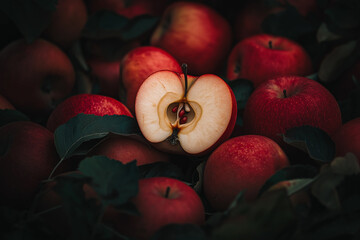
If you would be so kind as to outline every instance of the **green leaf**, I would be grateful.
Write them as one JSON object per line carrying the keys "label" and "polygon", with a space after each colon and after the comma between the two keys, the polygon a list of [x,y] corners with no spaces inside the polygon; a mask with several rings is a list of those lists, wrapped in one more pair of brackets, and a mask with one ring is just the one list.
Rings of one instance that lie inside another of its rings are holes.
{"label": "green leaf", "polygon": [[287,192],[289,196],[302,189],[305,188],[314,181],[314,178],[319,171],[314,167],[306,165],[294,165],[292,166],[286,167],[278,171],[267,180],[260,190],[258,196],[260,196],[266,191],[276,184],[281,182],[293,180],[287,189]]}
{"label": "green leaf", "polygon": [[230,87],[234,93],[237,104],[238,109],[244,109],[247,101],[254,89],[253,83],[249,80],[245,79],[235,79],[237,80],[229,81],[227,82]]}
{"label": "green leaf", "polygon": [[106,10],[103,10],[96,13],[89,18],[86,25],[83,30],[82,34],[85,38],[98,40],[102,39],[113,38],[118,38],[122,40],[127,41],[134,39],[153,29],[158,21],[158,18],[156,17],[145,15],[141,15],[131,19],[129,19],[123,16],[119,15],[114,12]]}
{"label": "green leaf", "polygon": [[30,121],[30,120],[26,115],[19,111],[11,109],[0,109],[0,127],[7,124],[8,123],[18,121]]}
{"label": "green leaf", "polygon": [[99,139],[105,137],[107,134],[112,133],[124,135],[140,134],[139,128],[135,119],[131,117],[120,115],[111,115],[99,116],[88,114],[78,114],[78,115],[69,120],[68,122],[62,125],[57,128],[54,134],[55,145],[59,156],[63,159],[67,158],[73,155],[77,149],[82,143],[95,139]]}
{"label": "green leaf", "polygon": [[175,240],[206,240],[208,239],[205,233],[201,228],[202,227],[192,224],[168,224],[163,227],[154,234],[150,239],[151,240],[170,240],[168,239]]}
{"label": "green leaf", "polygon": [[283,136],[283,140],[287,143],[304,151],[307,152],[312,159],[322,162],[328,162],[332,161],[335,155],[335,145],[330,136],[324,131],[319,128],[311,126],[300,126],[302,127],[297,127],[287,130]]}
{"label": "green leaf", "polygon": [[98,195],[102,198],[103,204],[116,206],[124,204],[132,197],[136,195],[138,191],[138,185],[139,173],[135,161],[129,163],[125,165],[119,161],[108,158],[104,156],[93,156],[85,159],[79,163],[79,170],[86,176],[92,179],[91,185]]}
{"label": "green leaf", "polygon": [[4,0],[0,2],[0,10],[6,14],[15,24],[18,28],[21,33],[25,38],[28,42],[32,42],[41,35],[46,28],[50,23],[52,14],[56,9],[56,7],[58,0]]}
{"label": "green leaf", "polygon": [[341,1],[336,1],[328,8],[324,12],[327,21],[329,26],[333,30],[353,30],[357,29],[360,25],[360,18],[359,14],[360,10],[360,3],[356,0],[343,0]]}
{"label": "green leaf", "polygon": [[357,46],[358,42],[354,40],[338,46],[335,48],[328,54],[325,57],[322,61],[319,68],[318,73],[319,80],[323,82],[332,82],[338,79],[344,72],[350,66],[354,64],[357,58],[358,51],[356,51]]}

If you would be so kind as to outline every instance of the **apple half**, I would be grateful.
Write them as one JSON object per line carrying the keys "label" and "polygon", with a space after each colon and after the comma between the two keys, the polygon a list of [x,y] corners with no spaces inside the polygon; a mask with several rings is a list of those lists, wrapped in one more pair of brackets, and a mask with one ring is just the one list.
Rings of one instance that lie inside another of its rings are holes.
{"label": "apple half", "polygon": [[172,71],[164,70],[158,71],[150,75],[143,83],[140,87],[136,97],[135,106],[135,114],[141,131],[145,138],[155,146],[161,150],[172,153],[179,154],[199,155],[206,154],[228,138],[233,130],[235,124],[237,112],[237,107],[235,97],[233,91],[225,81],[216,75],[210,74],[205,74],[198,77],[187,75],[187,68],[183,66],[184,73],[180,74]]}

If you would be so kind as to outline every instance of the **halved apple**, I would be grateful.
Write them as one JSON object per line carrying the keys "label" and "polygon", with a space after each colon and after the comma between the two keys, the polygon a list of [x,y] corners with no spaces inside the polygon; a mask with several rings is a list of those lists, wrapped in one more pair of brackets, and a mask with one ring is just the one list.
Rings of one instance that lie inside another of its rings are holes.
{"label": "halved apple", "polygon": [[141,131],[145,138],[155,146],[161,150],[172,153],[179,154],[201,155],[206,154],[228,138],[233,130],[236,121],[237,109],[235,97],[233,92],[226,82],[218,76],[211,74],[205,74],[198,77],[188,76],[185,67],[183,75],[181,74],[166,70],[161,70],[150,75],[142,84],[137,94],[135,104],[135,114]]}

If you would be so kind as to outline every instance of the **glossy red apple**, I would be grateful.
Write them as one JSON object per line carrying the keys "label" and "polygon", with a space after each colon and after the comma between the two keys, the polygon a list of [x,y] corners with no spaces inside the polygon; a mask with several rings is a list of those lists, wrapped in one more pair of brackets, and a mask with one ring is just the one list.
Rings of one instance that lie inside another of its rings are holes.
{"label": "glossy red apple", "polygon": [[162,162],[169,161],[170,158],[168,154],[159,151],[154,148],[144,141],[139,140],[135,139],[125,136],[115,135],[110,135],[107,139],[103,141],[94,148],[93,148],[89,154],[90,156],[95,155],[103,155],[111,159],[117,160],[125,164],[130,162],[136,160],[137,166],[154,163],[160,161]]}
{"label": "glossy red apple", "polygon": [[73,65],[65,53],[55,45],[45,40],[38,39],[29,45],[24,39],[20,39],[13,42],[4,48],[0,53],[0,74],[1,78],[0,85],[0,93],[13,104],[16,109],[30,115],[48,115],[58,102],[69,96],[74,85],[75,75]]}
{"label": "glossy red apple", "polygon": [[345,156],[347,152],[352,152],[357,158],[360,163],[360,117],[358,117],[347,122],[340,127],[333,136],[332,138],[335,143],[336,149],[336,156]]}
{"label": "glossy red apple", "polygon": [[232,34],[230,26],[226,19],[215,10],[204,4],[192,2],[176,1],[167,7],[160,22],[152,34],[150,41],[151,45],[159,47],[167,51],[181,63],[187,63],[189,67],[189,73],[193,75],[200,75],[210,73],[217,74],[222,67],[230,50],[232,42]]}
{"label": "glossy red apple", "polygon": [[93,114],[98,116],[111,115],[123,115],[132,117],[131,113],[124,104],[117,100],[113,98],[101,95],[93,94],[78,94],[70,97],[65,100],[58,105],[53,111],[50,115],[47,122],[47,128],[51,131],[55,131],[55,129],[80,113],[89,114]]}
{"label": "glossy red apple", "polygon": [[257,135],[243,135],[228,140],[213,151],[207,160],[204,171],[203,180],[204,193],[207,199],[215,210],[225,210],[240,191],[244,191],[245,199],[251,201],[256,199],[258,193],[263,184],[278,170],[289,165],[287,157],[283,150],[272,140],[266,137]]}
{"label": "glossy red apple", "polygon": [[293,75],[306,76],[312,74],[312,61],[310,57],[303,47],[297,43],[287,38],[265,34],[259,34],[245,39],[237,43],[233,48],[228,58],[227,67],[227,79],[232,80],[243,78],[252,81],[255,88],[263,82],[269,79],[284,75]]}
{"label": "glossy red apple", "polygon": [[151,46],[142,46],[134,49],[128,52],[123,59],[121,65],[121,80],[126,92],[126,105],[134,114],[135,110],[135,100],[137,92],[141,85],[148,76],[157,71],[162,70],[168,70],[177,72],[181,73],[181,69],[180,65],[175,58],[165,51],[163,49]]}
{"label": "glossy red apple", "polygon": [[1,95],[0,96],[0,109],[15,109],[13,105],[5,98]]}
{"label": "glossy red apple", "polygon": [[285,76],[268,80],[258,87],[250,96],[245,107],[244,114],[244,128],[246,133],[251,134],[256,134],[266,136],[276,141],[281,146],[285,146],[281,135],[288,129],[305,125],[317,127],[323,130],[331,136],[339,129],[342,123],[340,108],[334,97],[326,88],[316,81],[304,77],[294,76]]}
{"label": "glossy red apple", "polygon": [[28,121],[16,121],[5,125],[0,128],[0,147],[1,145],[0,158],[1,165],[0,172],[0,205],[7,205],[19,208],[25,208],[29,207],[37,191],[41,181],[46,180],[59,160],[54,144],[53,133],[41,125]]}
{"label": "glossy red apple", "polygon": [[235,97],[231,89],[224,80],[217,76],[212,74],[206,74],[199,77],[187,76],[185,67],[185,74],[181,74],[170,71],[159,71],[149,76],[140,87],[138,91],[135,103],[135,107],[136,117],[141,131],[146,139],[160,149],[167,152],[179,154],[201,155],[209,152],[229,137],[234,127],[237,113],[237,107]]}
{"label": "glossy red apple", "polygon": [[121,97],[119,93],[120,86],[120,60],[106,61],[99,58],[91,58],[86,61],[90,68],[90,78],[92,82],[95,86],[99,88],[98,90],[100,95],[108,96],[113,98],[117,98]]}
{"label": "glossy red apple", "polygon": [[173,223],[184,224],[186,223],[200,225],[204,223],[205,217],[204,208],[201,200],[196,191],[180,180],[164,177],[152,177],[152,178],[139,179],[139,191],[137,195],[132,201],[139,212],[141,216],[132,216],[119,213],[118,215],[108,216],[111,220],[115,220],[114,227],[121,233],[136,239],[148,239],[158,230],[165,225]]}
{"label": "glossy red apple", "polygon": [[44,36],[50,41],[57,44],[63,48],[67,48],[71,46],[75,41],[80,39],[82,31],[87,21],[88,16],[87,12],[87,8],[83,0],[58,0],[57,6],[55,12],[52,14],[51,21],[44,33]]}

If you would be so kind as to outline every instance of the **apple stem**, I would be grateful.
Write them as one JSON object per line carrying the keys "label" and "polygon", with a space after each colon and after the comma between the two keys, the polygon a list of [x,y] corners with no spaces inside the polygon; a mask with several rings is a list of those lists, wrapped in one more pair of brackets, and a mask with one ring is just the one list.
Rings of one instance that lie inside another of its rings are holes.
{"label": "apple stem", "polygon": [[285,98],[287,98],[286,92],[285,88],[283,91],[284,97]]}
{"label": "apple stem", "polygon": [[170,191],[170,187],[169,186],[166,188],[165,197],[166,198],[170,197],[169,196]]}
{"label": "apple stem", "polygon": [[270,49],[272,49],[273,48],[271,39],[268,43]]}
{"label": "apple stem", "polygon": [[185,85],[185,91],[184,96],[188,95],[187,94],[188,85],[187,72],[187,68],[188,68],[186,63],[183,63],[181,67],[184,75]]}

